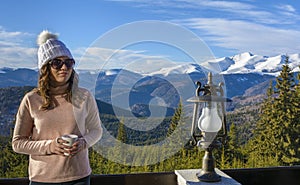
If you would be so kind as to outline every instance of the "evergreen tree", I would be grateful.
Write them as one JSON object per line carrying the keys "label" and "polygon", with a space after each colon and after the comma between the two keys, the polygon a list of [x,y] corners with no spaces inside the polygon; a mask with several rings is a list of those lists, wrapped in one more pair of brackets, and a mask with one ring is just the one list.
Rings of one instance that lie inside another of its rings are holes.
{"label": "evergreen tree", "polygon": [[227,140],[223,146],[222,144],[222,149],[217,151],[216,156],[216,161],[219,163],[217,164],[221,169],[230,168],[236,168],[243,167],[243,156],[241,150],[240,142],[238,139],[238,133],[237,128],[234,123],[232,123],[229,130]]}
{"label": "evergreen tree", "polygon": [[182,106],[182,102],[180,101],[177,108],[176,107],[175,112],[171,120],[171,121],[167,134],[167,136],[169,136],[174,132],[178,125],[180,121],[181,118],[182,120],[183,113],[182,108],[183,110]]}
{"label": "evergreen tree", "polygon": [[107,168],[107,159],[103,158],[99,153],[91,148],[89,150],[89,158],[90,164],[92,171],[93,174],[101,174],[105,173],[105,168]]}
{"label": "evergreen tree", "polygon": [[115,148],[115,156],[117,159],[118,157],[120,161],[123,161],[122,165],[123,164],[127,163],[126,162],[126,155],[127,155],[124,151],[124,144],[126,144],[127,140],[127,135],[126,135],[124,122],[122,119],[119,124],[119,126],[117,136],[117,142]]}
{"label": "evergreen tree", "polygon": [[271,83],[267,93],[267,98],[263,104],[262,109],[262,113],[257,125],[254,139],[248,143],[248,147],[250,150],[249,162],[256,166],[285,165],[290,165],[299,164],[299,129],[297,130],[299,123],[298,119],[299,111],[297,113],[296,102],[298,99],[295,89],[296,84],[292,72],[288,65],[288,56],[277,79],[274,91]]}
{"label": "evergreen tree", "polygon": [[10,140],[3,150],[3,157],[4,155],[3,162],[3,167],[5,171],[4,173],[4,177],[8,178],[27,177],[28,175],[28,155],[21,154],[15,153],[12,149],[11,144]]}
{"label": "evergreen tree", "polygon": [[289,129],[289,134],[286,138],[285,146],[287,146],[286,149],[286,156],[284,156],[283,160],[287,163],[291,165],[299,165],[300,163],[300,113],[300,73],[298,73],[297,78],[298,84],[295,85],[295,88],[292,89],[294,94],[293,99],[293,116],[291,116],[291,123]]}
{"label": "evergreen tree", "polygon": [[273,119],[276,113],[273,109],[274,99],[274,95],[273,84],[271,80],[270,83],[269,87],[267,91],[267,97],[264,101],[261,107],[260,119],[258,121],[256,125],[256,129],[255,130],[253,139],[248,142],[246,147],[248,151],[249,155],[249,159],[248,164],[252,167],[258,167],[270,165],[271,161],[262,162],[266,158],[268,158],[268,156],[272,155],[269,150],[271,149],[273,144],[271,139],[270,138],[273,134],[273,125],[277,123],[275,119]]}
{"label": "evergreen tree", "polygon": [[295,121],[296,121],[300,118],[296,118],[297,110],[294,105],[296,99],[296,94],[294,89],[295,87],[295,82],[293,74],[290,69],[288,65],[288,56],[285,61],[285,65],[283,65],[283,69],[277,79],[276,84],[276,92],[278,96],[275,98],[274,107],[275,110],[278,110],[276,116],[276,124],[274,125],[273,130],[275,132],[272,138],[277,145],[274,146],[275,149],[277,149],[278,162],[283,165],[291,165],[295,163],[300,162],[300,156],[296,156],[296,150],[300,149],[295,147],[300,144],[294,142],[298,139],[294,129],[296,125]]}
{"label": "evergreen tree", "polygon": [[125,130],[125,126],[123,122],[125,121],[121,120],[119,124],[118,132],[117,136],[117,140],[122,141],[120,142],[125,143],[127,142],[127,138]]}

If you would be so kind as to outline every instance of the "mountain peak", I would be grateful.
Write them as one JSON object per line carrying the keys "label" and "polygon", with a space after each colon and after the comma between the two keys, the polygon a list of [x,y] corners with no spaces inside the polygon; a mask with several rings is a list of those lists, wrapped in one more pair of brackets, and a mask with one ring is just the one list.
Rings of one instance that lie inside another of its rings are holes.
{"label": "mountain peak", "polygon": [[[254,73],[267,74],[277,76],[281,70],[287,56],[288,55],[279,55],[272,57],[257,55],[253,54],[249,52],[243,52],[245,53],[238,54],[231,57],[232,63],[226,70],[222,70],[222,74],[233,74]],[[299,54],[291,54],[293,55],[289,55],[289,65],[293,72],[299,71],[300,61],[300,59]],[[221,61],[218,65],[222,65]]]}
{"label": "mountain peak", "polygon": [[250,52],[244,52],[233,56],[233,58],[248,58],[253,56],[255,55]]}
{"label": "mountain peak", "polygon": [[[175,65],[171,67],[166,68],[162,68],[161,70],[154,72],[150,75],[161,75],[166,76],[170,74],[187,74],[192,73],[196,71],[201,71],[205,70],[210,71],[214,73],[229,74],[247,74],[251,73],[266,74],[276,76],[279,74],[282,69],[282,65],[284,65],[287,55],[279,55],[271,57],[259,55],[256,55],[250,52],[245,52],[229,57],[216,58],[211,60],[206,61],[200,64],[181,64]],[[293,72],[299,71],[300,61],[300,54],[291,54],[293,55],[288,55],[289,59],[289,65]]]}

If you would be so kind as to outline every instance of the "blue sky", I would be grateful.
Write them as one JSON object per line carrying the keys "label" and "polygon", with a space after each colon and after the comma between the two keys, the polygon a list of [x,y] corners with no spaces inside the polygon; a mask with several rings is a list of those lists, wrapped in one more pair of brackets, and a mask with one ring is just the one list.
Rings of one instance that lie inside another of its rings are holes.
{"label": "blue sky", "polygon": [[[300,53],[300,6],[298,0],[235,0],[162,0],[158,1],[148,0],[109,0],[105,1],[97,0],[53,0],[49,1],[43,0],[2,0],[0,8],[0,67],[24,67],[35,68],[37,62],[36,53],[37,49],[36,40],[37,35],[44,29],[60,34],[59,38],[66,43],[78,61],[88,48],[95,45],[100,38],[123,25],[138,21],[156,20],[169,22],[180,26],[192,32],[205,42],[216,58],[230,56],[244,52],[250,52],[254,54],[272,56],[283,54],[289,54]],[[173,56],[168,58],[173,61],[176,57],[182,62],[190,62],[188,57],[180,56],[172,49],[153,44],[137,45],[125,48],[123,55],[128,56]],[[138,34],[134,28],[129,34]],[[124,56],[116,58],[120,60],[126,60]],[[100,48],[104,50],[106,51],[110,48]],[[111,42],[118,42],[116,38]],[[128,37],[126,32],[123,37]]]}

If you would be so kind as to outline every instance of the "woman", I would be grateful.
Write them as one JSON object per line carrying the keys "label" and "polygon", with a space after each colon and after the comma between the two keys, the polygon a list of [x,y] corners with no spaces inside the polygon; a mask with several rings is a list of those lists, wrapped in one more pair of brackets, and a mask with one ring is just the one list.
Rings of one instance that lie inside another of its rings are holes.
{"label": "woman", "polygon": [[[38,83],[38,87],[25,95],[20,105],[16,118],[16,122],[12,142],[12,146],[15,152],[21,153],[29,155],[29,177],[31,185],[37,185],[47,183],[55,184],[82,185],[89,185],[91,170],[89,163],[88,154],[88,148],[94,144],[101,138],[102,132],[101,123],[96,103],[90,92],[83,88],[78,87],[78,76],[73,69],[75,62],[69,50],[64,43],[57,39],[57,36],[47,31],[40,32],[37,41],[39,45],[38,56],[38,64],[40,72]],[[78,140],[71,146],[66,146],[66,141],[62,140],[61,136],[67,134],[74,134],[78,135]]]}

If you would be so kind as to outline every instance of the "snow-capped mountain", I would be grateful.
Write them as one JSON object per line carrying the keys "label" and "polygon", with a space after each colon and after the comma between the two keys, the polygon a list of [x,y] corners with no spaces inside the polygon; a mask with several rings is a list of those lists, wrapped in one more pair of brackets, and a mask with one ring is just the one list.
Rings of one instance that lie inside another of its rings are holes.
{"label": "snow-capped mountain", "polygon": [[[200,63],[180,63],[171,66],[165,67],[150,73],[145,73],[138,71],[131,71],[141,75],[146,76],[155,76],[159,75],[166,76],[173,74],[187,74],[210,71],[214,73],[221,74],[240,74],[251,73],[266,74],[270,75],[277,76],[282,69],[282,65],[285,64],[286,57],[289,57],[289,65],[292,70],[292,72],[296,72],[300,71],[300,54],[283,55],[271,56],[273,57],[257,55],[248,52],[237,54],[237,55],[218,58],[210,60]],[[0,74],[10,73],[14,71],[18,71],[20,69],[15,69],[4,67],[0,69]],[[105,71],[106,75],[113,75],[118,73],[119,69],[110,69]],[[100,72],[98,70],[92,71],[93,70],[88,71],[79,69],[78,72],[81,73],[89,73],[93,75]],[[32,69],[36,71],[38,69]]]}
{"label": "snow-capped mountain", "polygon": [[[157,92],[157,89],[161,90],[162,89],[160,78],[178,82],[177,85],[184,87],[185,82],[184,79],[184,75],[188,75],[192,81],[205,80],[205,74],[209,71],[218,74],[222,74],[226,83],[227,93],[227,97],[233,97],[239,95],[243,95],[246,91],[248,89],[275,78],[281,71],[286,59],[287,55],[280,55],[271,57],[256,55],[246,52],[234,56],[215,59],[198,64],[192,63],[186,63],[162,68],[154,72],[145,74],[138,73],[129,75],[136,76],[136,79],[143,79],[136,83],[136,88],[141,91],[150,87],[147,92],[155,96],[157,96],[152,92]],[[300,58],[299,54],[288,55],[289,59],[289,65],[293,72],[299,71],[300,62]],[[113,75],[107,75],[101,76],[102,81],[109,81],[109,83],[114,83],[108,79],[116,79],[113,76],[120,74],[114,71]],[[265,87],[264,89],[254,91],[257,93],[265,93]],[[164,90],[165,94],[167,89],[171,87],[167,84]],[[123,80],[123,82],[127,82],[130,80],[126,77],[127,80]],[[157,85],[154,89],[153,83]],[[99,87],[103,86],[103,82]],[[124,76],[118,79],[123,79]],[[146,99],[143,94],[143,99]],[[126,75],[129,72],[125,72]]]}
{"label": "snow-capped mountain", "polygon": [[[265,56],[255,55],[249,52],[245,52],[240,54],[229,57],[218,58],[218,59],[207,61],[202,64],[203,67],[215,72],[218,71],[222,74],[235,74],[254,73],[265,74],[277,76],[282,69],[282,65],[286,63],[285,62],[287,55],[280,55],[272,57]],[[289,58],[289,65],[293,72],[298,72],[300,64],[300,54],[293,54],[288,56]]]}
{"label": "snow-capped mountain", "polygon": [[159,75],[167,76],[171,74],[190,74],[196,72],[202,71],[203,70],[199,64],[183,63],[185,64],[179,64],[174,66],[162,68],[160,70],[153,72],[145,74],[142,75],[152,76]]}
{"label": "snow-capped mountain", "polygon": [[[135,84],[133,89],[138,92],[148,88],[147,94],[148,92],[152,96],[157,96],[157,94],[164,94],[158,91],[163,89],[164,93],[174,85],[178,86],[177,88],[186,88],[186,77],[189,77],[192,81],[205,80],[205,74],[209,71],[219,74],[223,74],[228,89],[227,94],[230,97],[241,95],[249,88],[253,86],[275,77],[280,73],[283,64],[285,64],[286,55],[280,55],[271,57],[255,55],[248,52],[228,57],[219,58],[201,63],[180,63],[167,67],[162,68],[154,72],[148,73],[141,73],[134,71],[130,71],[122,69],[113,69],[98,71],[93,71],[77,70],[79,74],[81,83],[85,87],[96,87],[96,94],[102,97],[111,98],[110,89],[114,83],[115,87],[132,88],[133,83]],[[23,86],[35,86],[37,83],[37,71],[33,69],[28,69],[22,68],[18,69],[4,68],[0,68],[0,87]],[[289,65],[293,72],[299,71],[300,61],[300,55],[298,54],[288,55],[289,59]],[[123,90],[119,90],[120,94]],[[162,86],[163,83],[167,86]],[[144,96],[139,96],[145,99]]]}
{"label": "snow-capped mountain", "polygon": [[[254,73],[263,75],[264,74],[275,76],[279,74],[282,69],[282,64],[284,66],[287,55],[280,55],[271,57],[258,55],[255,55],[249,52],[245,52],[234,56],[218,58],[211,60],[206,61],[202,63],[180,63],[176,65],[171,66],[162,68],[154,72],[148,73],[143,73],[136,71],[138,73],[145,76],[156,76],[158,75],[165,76],[177,74],[188,74],[202,72],[203,73],[210,71],[216,74],[245,74]],[[289,58],[289,65],[293,72],[298,72],[300,64],[300,54],[293,54],[288,56]]]}

